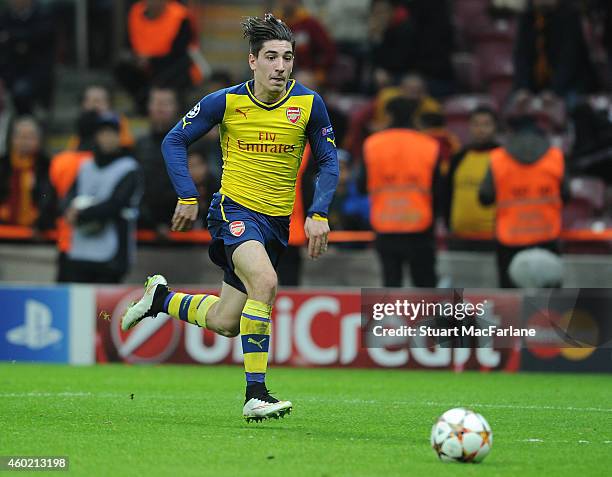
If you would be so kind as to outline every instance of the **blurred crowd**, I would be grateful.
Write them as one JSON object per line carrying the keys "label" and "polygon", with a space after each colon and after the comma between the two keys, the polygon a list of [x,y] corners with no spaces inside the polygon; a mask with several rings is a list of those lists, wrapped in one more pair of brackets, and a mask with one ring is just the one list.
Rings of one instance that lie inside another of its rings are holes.
{"label": "blurred crowd", "polygon": [[[606,228],[612,178],[612,1],[598,0],[341,0],[322,2],[279,0],[266,2],[263,11],[271,10],[290,25],[296,37],[296,79],[324,96],[335,131],[340,165],[340,182],[329,216],[331,230],[371,230],[372,189],[368,187],[368,168],[363,146],[371,136],[397,126],[397,103],[412,111],[410,121],[400,126],[430,138],[437,145],[432,223],[427,227],[434,231],[444,230],[452,237],[449,247],[473,250],[488,249],[495,230],[495,200],[481,200],[493,151],[502,146],[509,150],[516,144],[516,133],[529,135],[525,148],[543,153],[557,147],[564,155],[562,219],[564,228]],[[112,73],[113,83],[87,84],[80,93],[78,115],[64,150],[50,154],[46,139],[54,111],[55,66],[62,60],[61,47],[65,42],[59,30],[54,3],[31,0],[0,0],[0,223],[33,227],[36,236],[51,228],[60,230],[61,281],[94,280],[86,271],[100,266],[103,281],[119,281],[128,269],[135,245],[131,232],[135,227],[153,230],[158,241],[169,241],[169,224],[177,198],[165,171],[160,145],[165,134],[188,109],[193,98],[244,80],[208,63],[199,47],[207,38],[190,3],[173,0],[145,0],[126,2],[125,45],[120,55],[106,55],[98,42],[90,62]],[[223,161],[215,129],[189,150],[189,169],[200,193],[202,219],[219,184]],[[316,171],[312,160],[303,171],[299,193],[302,210],[307,210]],[[113,96],[118,89],[131,98],[131,106],[118,111]],[[109,16],[109,2],[89,1],[92,11]],[[132,123],[143,118],[148,128],[135,138]],[[110,44],[99,24],[91,30],[96,39]],[[119,239],[110,238],[109,223]]]}

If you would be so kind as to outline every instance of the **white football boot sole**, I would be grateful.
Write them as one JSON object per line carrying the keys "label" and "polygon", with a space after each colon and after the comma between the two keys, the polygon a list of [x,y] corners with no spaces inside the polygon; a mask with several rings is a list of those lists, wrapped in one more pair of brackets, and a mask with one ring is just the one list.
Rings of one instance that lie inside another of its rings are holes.
{"label": "white football boot sole", "polygon": [[141,299],[137,302],[131,304],[126,311],[121,321],[121,330],[126,331],[137,325],[141,320],[149,316],[148,313],[151,308],[156,289],[160,285],[167,285],[167,280],[161,275],[154,275],[149,277],[145,283],[145,291]]}
{"label": "white football boot sole", "polygon": [[243,416],[247,422],[255,421],[256,422],[260,422],[264,420],[273,418],[275,419],[282,418],[286,415],[290,414],[292,410],[292,403],[289,401],[281,401],[274,403],[267,402],[256,398],[252,398],[244,405],[243,412]]}

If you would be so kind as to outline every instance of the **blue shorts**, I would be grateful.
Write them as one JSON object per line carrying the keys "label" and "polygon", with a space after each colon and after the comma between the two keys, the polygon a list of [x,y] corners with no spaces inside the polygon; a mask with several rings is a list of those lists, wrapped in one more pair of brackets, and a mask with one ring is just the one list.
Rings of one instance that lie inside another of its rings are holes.
{"label": "blue shorts", "polygon": [[228,197],[218,192],[214,194],[208,213],[207,221],[212,240],[209,249],[209,255],[212,261],[224,270],[224,282],[246,294],[246,288],[242,282],[235,273],[232,258],[233,252],[240,244],[250,240],[255,240],[263,244],[272,264],[276,268],[280,258],[288,244],[290,218],[287,216],[275,217],[253,211],[235,202]]}

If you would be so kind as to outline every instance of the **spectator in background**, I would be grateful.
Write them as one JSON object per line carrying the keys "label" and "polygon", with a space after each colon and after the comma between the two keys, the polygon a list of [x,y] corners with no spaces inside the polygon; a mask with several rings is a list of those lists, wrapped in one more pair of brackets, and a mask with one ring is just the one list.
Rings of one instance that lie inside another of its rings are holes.
{"label": "spectator in background", "polygon": [[[475,234],[493,234],[494,228],[495,209],[491,205],[485,206],[481,205],[478,199],[479,188],[490,165],[491,152],[499,146],[496,138],[497,134],[497,117],[495,112],[487,107],[480,107],[471,112],[469,125],[470,143],[452,158],[447,177],[447,192],[444,207],[449,231],[458,238],[464,237],[469,238]],[[463,248],[468,245],[470,241],[458,243]]]}
{"label": "spectator in background", "polygon": [[129,10],[127,27],[130,46],[130,56],[116,67],[116,75],[119,82],[133,97],[140,112],[145,113],[150,88],[154,85],[169,87],[179,90],[184,90],[201,83],[203,74],[193,61],[190,52],[196,40],[196,34],[192,17],[187,7],[174,0],[139,0]]}
{"label": "spectator in background", "polygon": [[232,75],[230,71],[224,70],[214,70],[207,79],[207,80],[202,86],[202,91],[198,91],[198,98],[201,98],[202,93],[206,95],[224,88],[231,86],[235,83]]}
{"label": "spectator in background", "polygon": [[38,205],[47,180],[49,163],[49,159],[42,149],[42,135],[39,125],[33,117],[25,116],[15,120],[12,129],[8,154],[0,158],[0,222],[14,225],[31,226],[38,217]]}
{"label": "spectator in background", "polygon": [[415,119],[416,124],[421,131],[436,140],[440,147],[440,172],[444,177],[448,172],[452,156],[458,153],[461,147],[460,139],[446,127],[446,119],[442,112],[428,112],[418,115]]}
{"label": "spectator in background", "polygon": [[404,5],[396,4],[390,0],[372,0],[371,9],[368,24],[370,47],[370,58],[374,71],[374,83],[380,83],[382,77],[391,76],[384,83],[390,83],[394,77],[396,81],[404,74],[414,69],[417,62],[417,42],[415,29],[410,17],[410,12]]}
{"label": "spectator in background", "polygon": [[187,158],[189,171],[198,192],[200,223],[197,225],[206,227],[206,215],[211,202],[213,194],[219,190],[220,184],[216,177],[212,173],[204,151],[192,148],[188,153]]}
{"label": "spectator in background", "polygon": [[588,49],[583,32],[580,12],[565,0],[533,0],[529,9],[521,15],[514,47],[514,88],[522,96],[528,92],[554,94],[573,104],[576,94],[588,92],[592,89],[594,77]]}
{"label": "spectator in background", "polygon": [[72,227],[61,214],[60,205],[74,185],[81,166],[84,162],[93,160],[93,152],[84,150],[68,150],[56,154],[51,160],[49,168],[49,180],[43,192],[40,204],[40,214],[34,226],[34,237],[38,238],[43,231],[55,228],[57,232],[56,244],[58,251],[56,281],[62,283],[70,281],[70,276],[67,256],[72,244]]}
{"label": "spectator in background", "polygon": [[400,89],[402,94],[408,99],[418,102],[417,117],[423,114],[430,113],[437,113],[442,111],[442,108],[439,102],[430,95],[427,85],[422,75],[412,72],[403,77],[400,83]]}
{"label": "spectator in background", "polygon": [[0,16],[0,77],[5,83],[12,96],[13,104],[18,115],[31,114],[35,112],[35,107],[39,106],[45,110],[49,109],[53,94],[56,33],[54,19],[36,0],[8,0],[8,7]]}
{"label": "spectator in background", "polygon": [[342,149],[338,149],[339,173],[339,179],[334,198],[330,206],[328,217],[330,227],[334,230],[366,230],[370,229],[369,222],[369,199],[367,195],[360,193],[356,176],[352,167],[349,153]]}
{"label": "spectator in background", "polygon": [[[454,50],[454,32],[451,15],[451,11],[448,0],[411,0],[410,5],[410,12],[415,31],[416,51],[416,59],[412,69],[420,73],[424,78],[429,92],[436,98],[447,96],[454,93],[454,71],[452,63],[452,54]],[[400,43],[399,48],[405,48]]]}
{"label": "spectator in background", "polygon": [[415,122],[419,123],[420,118],[424,115],[441,113],[442,109],[440,103],[430,96],[424,78],[418,73],[411,72],[403,76],[398,86],[390,86],[382,89],[376,97],[374,103],[375,108],[374,112],[374,116],[371,120],[370,127],[371,131],[377,131],[384,127],[388,119],[386,113],[386,107],[388,102],[392,99],[398,96],[402,96],[413,101],[417,101],[419,105],[415,114]]}
{"label": "spectator in background", "polygon": [[[79,132],[81,123],[90,123],[97,120],[98,115],[113,113],[112,101],[111,94],[108,88],[99,84],[93,84],[86,87],[83,91],[80,97],[80,114],[77,123],[77,135],[70,136],[67,146],[67,150],[86,150],[91,149],[91,141],[86,141],[82,143],[82,136]],[[128,119],[123,115],[119,115],[120,123],[120,138],[121,146],[125,148],[134,148],[134,139],[130,129]],[[93,139],[93,133],[86,134],[89,139]],[[87,125],[83,129],[88,130]]]}
{"label": "spectator in background", "polygon": [[150,125],[150,130],[146,135],[138,139],[135,149],[135,156],[141,166],[144,178],[145,188],[141,204],[139,227],[155,230],[158,235],[158,239],[166,239],[170,230],[168,221],[172,217],[176,204],[176,194],[165,168],[165,164],[161,150],[161,144],[168,131],[175,125],[179,118],[179,103],[177,92],[171,88],[154,87],[150,92],[148,107],[148,117]]}
{"label": "spectator in background", "polygon": [[369,21],[369,32],[371,59],[375,77],[387,74],[396,80],[401,76],[411,71],[416,71],[424,77],[428,88],[435,97],[450,95],[454,89],[451,57],[453,50],[453,31],[450,13],[446,0],[412,0],[407,8],[403,2],[387,0],[373,0]]}
{"label": "spectator in background", "polygon": [[7,150],[8,144],[8,133],[11,117],[11,113],[7,105],[8,97],[2,80],[0,78],[0,156],[5,155]]}
{"label": "spectator in background", "polygon": [[401,96],[418,102],[418,107],[415,118],[417,122],[420,116],[427,113],[436,113],[442,110],[440,104],[430,96],[423,78],[418,73],[409,73],[402,78],[399,86],[382,84],[375,98],[352,114],[349,122],[346,139],[341,144],[349,151],[353,158],[361,158],[363,142],[370,133],[378,131],[384,128],[388,122],[386,111],[386,106],[391,99]]}
{"label": "spectator in background", "polygon": [[500,288],[512,288],[516,286],[508,274],[510,263],[516,254],[526,249],[537,247],[559,254],[558,240],[561,232],[562,220],[561,216],[562,202],[569,198],[569,185],[566,174],[563,154],[561,150],[551,146],[544,133],[537,129],[535,117],[524,116],[513,118],[510,124],[511,132],[505,147],[497,148],[491,152],[491,163],[479,191],[480,202],[485,206],[496,204],[495,231],[497,262]]}
{"label": "spectator in background", "polygon": [[[214,126],[210,131],[197,141],[197,149],[204,156],[212,174],[216,179],[220,181],[223,168],[223,161],[218,126]],[[199,92],[195,98],[193,98],[193,102],[197,102],[204,96],[218,90],[232,86],[234,82],[232,74],[228,71],[224,70],[217,70],[212,73],[203,86],[203,93]]]}
{"label": "spectator in background", "polygon": [[601,0],[602,6],[604,13],[604,46],[606,49],[608,57],[608,63],[609,69],[612,69],[612,4],[608,1]]}
{"label": "spectator in background", "polygon": [[119,118],[112,114],[100,115],[96,125],[93,161],[85,161],[81,164],[76,181],[66,199],[67,208],[64,216],[74,231],[70,249],[67,254],[67,266],[66,277],[67,281],[89,283],[119,283],[128,271],[135,255],[135,232],[139,201],[142,193],[142,184],[138,164],[135,159],[126,154],[120,145]]}
{"label": "spectator in background", "polygon": [[587,101],[578,104],[571,113],[574,132],[574,141],[568,166],[572,174],[582,174],[595,176],[603,179],[608,185],[612,184],[612,118],[609,113],[607,103],[603,109],[596,108]]}
{"label": "spectator in background", "polygon": [[364,161],[368,192],[371,200],[371,224],[377,235],[375,244],[382,266],[385,287],[401,287],[403,278],[403,264],[409,261],[413,287],[435,287],[437,283],[435,248],[433,228],[438,199],[434,202],[434,196],[440,193],[439,163],[439,145],[435,140],[415,130],[413,119],[418,106],[417,102],[399,97],[388,102],[387,110],[391,119],[388,128],[367,138],[364,144]]}
{"label": "spectator in background", "polygon": [[303,7],[301,0],[278,0],[278,6],[280,10],[280,16],[293,32],[295,39],[295,53],[298,69],[305,69],[313,72],[318,82],[324,85],[327,71],[334,65],[336,58],[336,45],[321,22],[312,15],[308,10]]}
{"label": "spectator in background", "polygon": [[299,83],[314,91],[317,91],[323,98],[327,105],[328,114],[330,119],[330,123],[333,125],[336,142],[340,146],[343,142],[347,131],[348,123],[348,119],[346,114],[341,110],[331,101],[326,98],[326,92],[323,84],[321,84],[314,73],[308,70],[301,70],[293,74],[293,78]]}

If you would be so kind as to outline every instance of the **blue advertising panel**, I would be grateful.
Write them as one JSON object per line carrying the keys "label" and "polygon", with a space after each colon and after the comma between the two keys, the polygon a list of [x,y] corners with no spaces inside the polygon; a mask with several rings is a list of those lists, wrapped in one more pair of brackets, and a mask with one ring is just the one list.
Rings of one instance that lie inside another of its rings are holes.
{"label": "blue advertising panel", "polygon": [[70,339],[69,335],[70,323],[70,296],[68,287],[1,287],[0,292],[0,360],[11,361],[68,362],[70,357]]}

